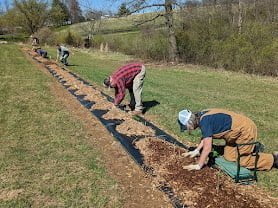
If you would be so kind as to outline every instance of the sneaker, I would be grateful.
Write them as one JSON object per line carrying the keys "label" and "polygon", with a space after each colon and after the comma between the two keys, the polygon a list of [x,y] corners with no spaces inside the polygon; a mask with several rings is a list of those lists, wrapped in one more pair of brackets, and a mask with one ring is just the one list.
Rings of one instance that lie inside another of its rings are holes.
{"label": "sneaker", "polygon": [[139,115],[137,116],[142,115],[142,111],[138,111],[134,110],[135,111],[130,111],[129,113],[134,116]]}
{"label": "sneaker", "polygon": [[273,167],[278,168],[278,151],[273,153],[274,160]]}

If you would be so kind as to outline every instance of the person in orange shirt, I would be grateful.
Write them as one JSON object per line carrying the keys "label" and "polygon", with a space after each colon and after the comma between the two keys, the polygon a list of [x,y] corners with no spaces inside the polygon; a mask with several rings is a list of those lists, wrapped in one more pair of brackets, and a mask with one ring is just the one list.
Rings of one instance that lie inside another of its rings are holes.
{"label": "person in orange shirt", "polygon": [[[182,167],[188,170],[200,170],[206,163],[208,156],[212,149],[212,139],[223,139],[227,142],[224,148],[224,158],[229,161],[236,161],[238,156],[236,144],[242,144],[255,142],[257,138],[257,128],[254,122],[246,116],[230,111],[222,109],[209,109],[194,113],[186,109],[179,112],[178,118],[178,122],[182,131],[189,130],[193,130],[197,128],[201,129],[202,136],[201,141],[198,146],[194,151],[190,151],[184,154],[185,157],[195,157],[200,155],[198,163]],[[278,152],[274,152],[273,154],[263,153],[260,152],[257,164],[257,170],[269,170],[273,167],[278,168]],[[255,169],[255,155],[252,155],[255,145],[245,145],[243,146],[239,146],[240,155],[245,154],[245,156],[241,157],[240,164],[242,166],[251,169]]]}

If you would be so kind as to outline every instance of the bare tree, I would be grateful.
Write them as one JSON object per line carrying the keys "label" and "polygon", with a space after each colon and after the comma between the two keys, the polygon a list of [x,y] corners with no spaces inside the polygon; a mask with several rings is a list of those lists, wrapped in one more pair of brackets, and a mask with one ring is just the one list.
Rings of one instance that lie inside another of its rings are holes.
{"label": "bare tree", "polygon": [[71,21],[72,23],[76,23],[80,22],[84,20],[84,16],[83,18],[82,13],[80,6],[79,7],[79,2],[76,0],[69,0],[68,6],[69,8],[70,15]]}
{"label": "bare tree", "polygon": [[243,0],[239,0],[238,3],[238,33],[241,34],[242,30],[243,15]]}
{"label": "bare tree", "polygon": [[183,0],[155,0],[151,1],[147,0],[126,0],[121,2],[125,3],[125,4],[130,13],[136,13],[145,10],[155,10],[158,12],[155,16],[137,24],[143,24],[147,22],[153,21],[160,17],[164,17],[165,19],[165,25],[167,29],[169,48],[169,59],[174,62],[178,61],[178,54],[177,45],[174,26],[174,17],[173,15],[176,7],[181,5],[186,2],[186,0],[182,1]]}
{"label": "bare tree", "polygon": [[173,1],[169,0],[165,0],[165,15],[164,15],[166,22],[165,20],[166,27],[167,25],[168,32],[169,48],[169,52],[170,60],[173,61],[178,61],[178,55],[176,39],[174,28],[173,8]]}
{"label": "bare tree", "polygon": [[102,12],[94,9],[92,1],[88,0],[88,1],[83,2],[82,7],[83,7],[85,12],[84,15],[86,22],[80,24],[80,29],[84,32],[87,37],[87,38],[90,42],[93,38],[94,34],[98,33],[101,27],[102,20],[101,22],[101,20]]}
{"label": "bare tree", "polygon": [[39,29],[43,27],[46,22],[48,15],[47,7],[47,3],[42,0],[14,0],[15,7],[19,12],[22,16],[23,19],[21,19],[19,24],[27,30],[30,34],[34,33]]}
{"label": "bare tree", "polygon": [[85,32],[87,37],[90,39],[92,39],[94,34],[95,34],[100,31],[99,30],[101,27],[101,17],[100,12],[92,10],[94,11],[89,11],[85,13],[85,17],[87,21],[80,25],[83,32]]}

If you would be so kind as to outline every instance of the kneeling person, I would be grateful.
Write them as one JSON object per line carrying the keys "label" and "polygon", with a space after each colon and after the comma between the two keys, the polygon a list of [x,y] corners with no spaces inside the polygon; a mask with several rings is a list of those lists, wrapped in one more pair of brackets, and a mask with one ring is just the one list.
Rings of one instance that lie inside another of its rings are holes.
{"label": "kneeling person", "polygon": [[[184,166],[183,169],[194,170],[200,170],[205,164],[208,156],[212,149],[212,139],[223,139],[227,142],[224,148],[224,158],[229,161],[237,161],[238,154],[236,144],[242,144],[255,142],[257,138],[257,128],[254,122],[246,116],[222,109],[209,109],[194,113],[186,109],[178,113],[178,122],[181,128],[181,131],[188,130],[193,130],[197,128],[201,128],[202,137],[197,149],[184,154],[184,156],[196,157],[200,154],[200,150],[202,150],[198,163],[194,165]],[[244,146],[239,146],[239,152],[242,156],[240,160],[240,165],[250,169],[255,169],[256,156],[252,154],[254,149],[254,145],[246,145]],[[257,170],[269,170],[273,167],[278,168],[278,153],[271,154],[263,153],[259,153],[259,158],[257,164]]]}
{"label": "kneeling person", "polygon": [[36,52],[41,56],[44,58],[47,58],[47,54],[48,55],[46,50],[41,49],[37,49]]}

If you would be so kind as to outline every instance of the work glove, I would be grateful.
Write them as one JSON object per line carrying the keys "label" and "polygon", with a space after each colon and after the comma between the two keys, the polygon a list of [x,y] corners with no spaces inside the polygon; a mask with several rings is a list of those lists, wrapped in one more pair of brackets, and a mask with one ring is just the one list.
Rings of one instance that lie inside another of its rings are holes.
{"label": "work glove", "polygon": [[198,149],[193,150],[195,151],[190,151],[182,154],[183,157],[188,157],[193,158],[200,155],[200,153]]}
{"label": "work glove", "polygon": [[194,164],[191,165],[183,166],[183,169],[191,171],[194,170],[199,170],[202,168],[198,165],[200,164],[192,165]]}

